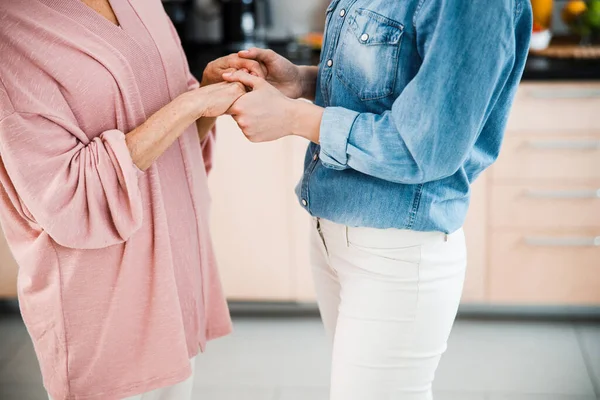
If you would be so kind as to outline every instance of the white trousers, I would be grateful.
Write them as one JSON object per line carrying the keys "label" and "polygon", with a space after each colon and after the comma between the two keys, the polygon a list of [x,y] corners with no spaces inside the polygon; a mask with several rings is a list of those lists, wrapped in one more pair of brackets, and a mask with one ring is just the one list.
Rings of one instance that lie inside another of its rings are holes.
{"label": "white trousers", "polygon": [[333,343],[333,350],[330,400],[431,400],[434,376],[455,319],[462,291],[466,266],[466,247],[462,230],[450,235],[435,232],[427,233],[411,231],[351,228],[324,220],[315,220],[312,238],[311,259],[321,315],[327,332]]}
{"label": "white trousers", "polygon": [[[135,396],[125,398],[124,400],[192,400],[195,372],[195,358],[193,358],[189,361],[191,362],[192,374],[187,380],[172,386],[158,389]],[[135,366],[131,367],[135,369]],[[52,400],[51,396],[49,399]]]}

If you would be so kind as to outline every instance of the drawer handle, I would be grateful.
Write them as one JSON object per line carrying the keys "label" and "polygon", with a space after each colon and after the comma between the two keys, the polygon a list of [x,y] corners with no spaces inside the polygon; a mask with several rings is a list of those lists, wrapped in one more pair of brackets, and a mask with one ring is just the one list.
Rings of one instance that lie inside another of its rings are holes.
{"label": "drawer handle", "polygon": [[539,89],[535,90],[529,90],[529,96],[536,99],[579,99],[600,98],[600,89]]}
{"label": "drawer handle", "polygon": [[600,149],[600,141],[530,141],[527,145],[531,148],[539,150],[596,150]]}
{"label": "drawer handle", "polygon": [[536,237],[527,237],[525,240],[527,244],[531,246],[542,247],[600,247],[600,236],[595,237],[585,237],[579,238],[575,237],[569,238]]}
{"label": "drawer handle", "polygon": [[532,198],[551,199],[600,199],[600,189],[595,190],[591,190],[569,191],[555,191],[533,190],[527,190],[527,196]]}

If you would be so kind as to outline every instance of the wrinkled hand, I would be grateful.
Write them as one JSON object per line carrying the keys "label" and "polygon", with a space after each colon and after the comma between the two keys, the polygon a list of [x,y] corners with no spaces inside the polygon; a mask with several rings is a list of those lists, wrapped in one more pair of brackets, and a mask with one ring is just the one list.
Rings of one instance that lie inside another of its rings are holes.
{"label": "wrinkled hand", "polygon": [[264,142],[276,140],[292,134],[290,122],[295,101],[287,97],[265,80],[242,71],[237,71],[223,76],[229,82],[239,82],[252,90],[238,99],[226,113],[232,116],[246,137],[252,142]]}
{"label": "wrinkled hand", "polygon": [[218,83],[223,81],[222,75],[227,72],[233,72],[237,70],[242,70],[256,76],[264,78],[266,75],[266,68],[257,61],[255,60],[243,58],[236,54],[233,54],[217,59],[208,64],[204,71],[202,79],[201,86],[207,86],[213,84]]}
{"label": "wrinkled hand", "polygon": [[197,118],[206,117],[217,117],[225,114],[230,107],[241,97],[246,93],[245,86],[240,83],[221,82],[196,89],[184,94],[189,99],[191,107],[195,111]]}
{"label": "wrinkled hand", "polygon": [[272,50],[253,48],[253,49],[241,51],[238,54],[241,58],[260,62],[265,71],[266,76],[260,76],[266,79],[266,81],[282,92],[286,96],[293,99],[297,99],[301,97],[303,93],[302,84],[302,77],[299,67]]}

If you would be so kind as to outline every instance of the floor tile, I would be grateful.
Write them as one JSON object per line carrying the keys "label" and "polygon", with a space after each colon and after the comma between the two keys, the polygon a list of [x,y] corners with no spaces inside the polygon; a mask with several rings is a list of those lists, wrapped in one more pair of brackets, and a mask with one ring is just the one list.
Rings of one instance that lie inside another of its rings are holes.
{"label": "floor tile", "polygon": [[596,400],[596,396],[572,396],[568,395],[548,394],[493,394],[489,396],[489,400]]}
{"label": "floor tile", "polygon": [[[301,388],[285,388],[281,389],[280,396],[277,400],[329,400],[329,390],[327,387],[319,388]],[[435,400],[488,400],[485,394],[449,392],[437,392],[433,395]]]}
{"label": "floor tile", "polygon": [[0,365],[1,365],[15,355],[16,350],[18,350],[25,341],[29,339],[28,333],[20,318],[16,316],[0,316]]}
{"label": "floor tile", "polygon": [[323,386],[329,383],[329,367],[328,346],[319,320],[315,318],[297,318],[279,319],[237,319],[234,323],[234,334],[210,343],[206,352],[199,357],[197,363],[198,372],[197,384],[203,386],[217,385],[222,386],[234,385],[257,386]]}
{"label": "floor tile", "polygon": [[[281,347],[280,342],[276,335],[279,329],[276,325],[270,322],[265,322],[249,320],[244,320],[234,324],[234,333],[224,338],[209,343],[206,352],[198,357],[196,365],[197,370],[196,379],[196,384],[202,386],[229,386],[233,385],[269,387],[282,379],[281,359],[285,357],[285,353]],[[268,333],[268,327],[272,329]]]}
{"label": "floor tile", "polygon": [[441,362],[434,386],[436,390],[449,391],[516,393],[550,393],[580,395],[594,395],[594,390],[578,345],[575,330],[570,324],[564,323],[469,321],[459,321],[456,325],[451,337],[448,350]]}
{"label": "floor tile", "polygon": [[434,400],[488,400],[488,398],[485,394],[481,393],[451,392],[434,392]]}
{"label": "floor tile", "polygon": [[27,386],[33,386],[42,387],[42,378],[38,362],[31,341],[27,340],[24,344],[22,344],[10,361],[0,367],[0,385],[11,384]]}
{"label": "floor tile", "polygon": [[576,328],[580,344],[585,358],[588,365],[588,371],[595,384],[596,395],[600,397],[600,323],[589,323],[587,324],[578,324]]}
{"label": "floor tile", "polygon": [[196,400],[277,400],[276,396],[277,392],[275,388],[238,387],[199,387],[194,390],[193,399]]}
{"label": "floor tile", "polygon": [[9,383],[0,384],[0,399],[5,400],[46,400],[48,399],[46,391],[42,387],[38,385],[28,385]]}
{"label": "floor tile", "polygon": [[[434,386],[437,400],[595,400],[592,378],[600,378],[600,324],[585,324],[490,321],[461,321],[457,323],[450,341],[448,351],[441,363]],[[207,351],[198,358],[195,399],[204,400],[328,400],[330,349],[321,324],[317,318],[236,318],[234,322],[235,334],[210,343]],[[39,369],[33,348],[25,329],[19,321],[2,318],[0,322],[0,400],[45,400]]]}
{"label": "floor tile", "polygon": [[329,400],[329,389],[326,387],[320,387],[322,388],[314,387],[310,388],[302,387],[288,387],[280,390],[279,397],[276,398],[276,400]]}

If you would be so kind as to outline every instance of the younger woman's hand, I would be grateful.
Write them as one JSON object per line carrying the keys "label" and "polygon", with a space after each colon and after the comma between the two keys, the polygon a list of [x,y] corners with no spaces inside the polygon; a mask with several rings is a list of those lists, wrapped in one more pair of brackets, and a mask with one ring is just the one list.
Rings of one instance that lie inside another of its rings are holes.
{"label": "younger woman's hand", "polygon": [[239,71],[223,75],[223,79],[232,82],[240,82],[251,91],[239,98],[227,112],[232,116],[247,138],[253,142],[263,142],[276,140],[289,135],[295,135],[303,137],[316,143],[320,141],[320,127],[323,115],[324,109],[306,101],[289,98],[264,79],[253,76],[243,71]]}
{"label": "younger woman's hand", "polygon": [[208,117],[217,117],[225,114],[230,107],[241,97],[246,93],[244,85],[240,83],[221,82],[196,89],[185,94],[188,98],[189,104],[197,118]]}
{"label": "younger woman's hand", "polygon": [[293,100],[285,96],[278,90],[262,78],[256,77],[242,71],[238,71],[234,73],[224,75],[224,79],[242,83],[252,91],[242,97],[234,103],[227,113],[232,116],[246,137],[253,142],[262,142],[276,140],[282,137],[292,134],[290,121],[291,117],[290,111],[293,106]]}
{"label": "younger woman's hand", "polygon": [[294,99],[299,98],[303,96],[303,81],[302,70],[297,66],[284,57],[269,49],[252,48],[252,49],[240,51],[238,55],[243,59],[258,61],[265,72],[265,76],[255,75],[265,79],[266,81],[279,90],[287,97]]}

